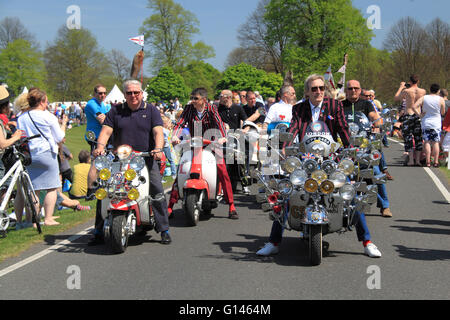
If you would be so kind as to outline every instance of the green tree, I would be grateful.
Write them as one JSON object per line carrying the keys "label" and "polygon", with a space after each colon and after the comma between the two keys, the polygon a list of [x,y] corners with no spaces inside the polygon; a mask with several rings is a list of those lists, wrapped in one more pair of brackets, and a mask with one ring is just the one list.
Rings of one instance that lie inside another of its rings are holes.
{"label": "green tree", "polygon": [[267,73],[252,66],[242,63],[241,64],[227,68],[223,74],[221,79],[216,86],[217,93],[226,89],[234,91],[248,90],[259,91],[263,97],[275,96],[275,93],[282,87],[283,79],[281,75],[273,73]]}
{"label": "green tree", "polygon": [[213,99],[215,93],[215,89],[218,82],[221,76],[220,70],[219,71],[209,64],[201,61],[197,61],[191,63],[186,66],[180,74],[183,78],[185,83],[188,88],[188,91],[192,92],[196,88],[202,87],[207,89],[210,99]]}
{"label": "green tree", "polygon": [[92,93],[94,86],[105,78],[111,77],[112,73],[110,64],[106,56],[99,47],[97,41],[90,31],[86,29],[69,29],[64,26],[59,29],[56,39],[53,44],[49,44],[45,51],[45,62],[48,75],[48,85],[52,92],[55,99],[69,101],[80,101],[89,97]]}
{"label": "green tree", "polygon": [[267,26],[267,39],[275,44],[281,33],[286,37],[281,57],[285,71],[292,70],[295,76],[295,82],[299,87],[303,87],[302,83],[306,77],[312,73],[324,73],[330,64],[334,66],[342,65],[342,58],[345,53],[349,53],[360,46],[369,44],[373,34],[367,27],[366,22],[359,10],[353,7],[351,0],[337,0],[333,1],[319,0],[271,0],[266,7],[265,22]]}
{"label": "green tree", "polygon": [[161,67],[166,66],[170,67],[176,71],[180,71],[185,65],[194,60],[204,60],[215,56],[214,49],[200,41],[192,44],[192,37],[199,32],[198,26],[199,22],[193,13],[185,9],[180,5],[171,0],[149,0],[147,7],[152,10],[153,14],[145,20],[140,30],[145,36],[150,45],[151,49],[149,55],[152,59],[151,67],[154,71],[158,71]]}
{"label": "green tree", "polygon": [[26,86],[29,88],[34,86],[43,88],[44,80],[46,76],[44,62],[43,62],[41,53],[34,48],[28,40],[18,39],[7,44],[6,48],[0,52],[0,82],[6,82],[13,95],[17,95],[21,93],[22,89]]}
{"label": "green tree", "polygon": [[149,101],[165,101],[167,102],[176,98],[179,98],[180,102],[184,104],[187,100],[190,92],[189,91],[185,84],[182,76],[176,73],[169,67],[163,67],[160,71],[156,77],[150,80],[149,84],[147,88],[148,98]]}

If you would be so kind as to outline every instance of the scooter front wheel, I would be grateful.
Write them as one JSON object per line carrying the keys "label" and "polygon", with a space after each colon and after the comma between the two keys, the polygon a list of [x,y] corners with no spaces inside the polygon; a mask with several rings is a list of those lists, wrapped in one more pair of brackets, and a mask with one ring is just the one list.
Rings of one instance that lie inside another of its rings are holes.
{"label": "scooter front wheel", "polygon": [[310,261],[311,265],[316,266],[321,264],[322,260],[322,226],[320,225],[311,225],[309,229],[310,233],[309,242],[309,253]]}
{"label": "scooter front wheel", "polygon": [[127,220],[125,215],[122,214],[118,215],[113,215],[112,220],[109,239],[104,239],[110,251],[114,254],[119,254],[125,252],[128,245],[128,238],[129,236],[126,230]]}
{"label": "scooter front wheel", "polygon": [[192,190],[187,192],[184,208],[185,206],[185,210],[187,222],[188,226],[195,226],[198,224],[200,216],[200,211],[197,207],[197,204],[199,200],[199,195],[197,191]]}

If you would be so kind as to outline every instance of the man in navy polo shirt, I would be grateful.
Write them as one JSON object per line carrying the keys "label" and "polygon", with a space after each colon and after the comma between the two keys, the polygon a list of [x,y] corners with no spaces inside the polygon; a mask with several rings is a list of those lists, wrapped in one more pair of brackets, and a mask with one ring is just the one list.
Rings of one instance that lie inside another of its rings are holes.
{"label": "man in navy polo shirt", "polygon": [[[162,180],[157,163],[157,161],[162,159],[164,142],[163,123],[159,112],[154,106],[143,101],[143,97],[142,86],[140,82],[135,80],[129,80],[124,83],[124,91],[126,95],[126,103],[117,105],[108,113],[104,122],[102,130],[98,139],[97,149],[93,151],[94,156],[98,156],[104,153],[105,146],[112,135],[115,149],[121,145],[126,144],[131,146],[134,150],[142,152],[151,152],[154,158],[146,158],[146,162],[149,170],[150,180],[150,193],[153,198],[159,194],[164,194],[164,190],[161,182]],[[153,206],[156,223],[156,231],[161,233],[162,244],[171,244],[171,239],[169,232],[169,227],[167,205],[165,198],[160,202],[153,202]]]}

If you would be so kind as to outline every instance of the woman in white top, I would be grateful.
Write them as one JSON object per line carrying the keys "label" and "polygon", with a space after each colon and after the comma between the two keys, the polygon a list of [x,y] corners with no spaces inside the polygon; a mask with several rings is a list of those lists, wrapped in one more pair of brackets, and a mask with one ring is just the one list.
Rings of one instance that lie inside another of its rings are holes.
{"label": "woman in white top", "polygon": [[31,88],[28,94],[28,100],[30,109],[22,114],[18,119],[18,128],[26,132],[27,136],[31,136],[41,134],[40,138],[34,139],[29,142],[32,160],[32,164],[27,169],[37,196],[39,197],[40,192],[45,190],[47,193],[44,199],[44,207],[45,217],[44,224],[48,226],[60,224],[53,219],[53,214],[57,198],[57,188],[61,188],[61,181],[59,175],[59,167],[57,158],[58,152],[58,145],[65,136],[65,129],[68,119],[65,115],[61,129],[57,118],[47,110],[48,104],[48,100],[45,92],[37,88]]}
{"label": "woman in white top", "polygon": [[426,161],[427,167],[431,167],[431,155],[434,159],[434,167],[439,167],[439,148],[440,136],[442,125],[442,117],[445,113],[445,103],[443,98],[438,95],[441,87],[437,84],[432,84],[430,89],[431,95],[426,95],[418,100],[414,106],[414,112],[418,115],[422,117],[421,126],[422,124],[422,133],[425,143]]}

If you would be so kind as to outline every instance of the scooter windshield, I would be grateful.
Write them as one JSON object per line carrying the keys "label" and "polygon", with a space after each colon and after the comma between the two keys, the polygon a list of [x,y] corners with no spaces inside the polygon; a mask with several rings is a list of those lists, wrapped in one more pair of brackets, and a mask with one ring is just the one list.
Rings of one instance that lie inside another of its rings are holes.
{"label": "scooter windshield", "polygon": [[[362,112],[360,111],[356,111],[355,113],[351,112],[345,112],[345,117],[349,126],[351,133],[352,137],[354,135],[361,134],[363,131],[365,136],[366,135],[371,132],[371,124],[369,120],[366,115]],[[353,123],[357,125],[358,129],[356,129],[356,126],[350,124]]]}

